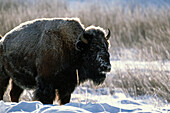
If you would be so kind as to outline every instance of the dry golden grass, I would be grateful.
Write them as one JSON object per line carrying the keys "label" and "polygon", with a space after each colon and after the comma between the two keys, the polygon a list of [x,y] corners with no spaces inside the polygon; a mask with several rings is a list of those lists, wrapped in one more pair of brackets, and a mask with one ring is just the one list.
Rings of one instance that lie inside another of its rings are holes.
{"label": "dry golden grass", "polygon": [[[49,0],[51,1],[36,0],[32,3],[27,3],[20,0],[0,0],[0,34],[3,35],[22,22],[38,18],[55,17],[79,17],[82,22],[86,26],[93,24],[97,26],[101,26],[105,28],[110,28],[112,35],[111,42],[111,46],[110,52],[115,59],[115,55],[119,60],[125,60],[152,61],[158,61],[162,62],[170,60],[170,7],[159,7],[159,8],[155,6],[151,7],[143,8],[138,5],[134,7],[130,4],[125,7],[113,4],[105,5],[94,3],[93,4],[79,3],[76,9],[70,7],[68,2],[64,1]],[[166,100],[170,101],[169,99],[170,95],[170,76],[169,72],[161,71],[156,72],[152,71],[148,71],[147,73],[137,70],[133,72],[127,68],[126,73],[119,71],[116,72],[114,77],[110,80],[105,82],[105,86],[112,88],[117,87],[123,88],[125,92],[129,94],[134,96],[141,95],[150,94],[161,97]],[[130,50],[130,53],[125,50]]]}
{"label": "dry golden grass", "polygon": [[141,71],[137,69],[134,71],[128,70],[127,68],[126,72],[122,72],[119,70],[118,69],[113,78],[112,76],[110,80],[108,79],[112,85],[113,86],[117,88],[121,88],[126,94],[131,96],[134,97],[140,96],[144,96],[149,95],[147,96],[152,96],[159,100],[162,100],[162,102],[170,102],[170,85],[169,80],[170,82],[170,76],[169,72],[159,71],[155,71],[149,70],[145,72]]}

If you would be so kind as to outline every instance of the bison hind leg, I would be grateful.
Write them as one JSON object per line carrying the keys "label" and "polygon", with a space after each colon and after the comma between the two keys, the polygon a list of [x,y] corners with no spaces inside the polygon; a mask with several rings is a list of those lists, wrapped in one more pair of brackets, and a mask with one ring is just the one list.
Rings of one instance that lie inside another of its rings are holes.
{"label": "bison hind leg", "polygon": [[18,86],[12,81],[11,84],[11,89],[10,94],[12,103],[13,102],[18,102],[19,100],[19,98],[21,94],[23,91],[23,89]]}
{"label": "bison hind leg", "polygon": [[11,78],[3,76],[1,72],[0,74],[0,100],[3,100],[3,96],[6,90],[9,83],[9,79]]}

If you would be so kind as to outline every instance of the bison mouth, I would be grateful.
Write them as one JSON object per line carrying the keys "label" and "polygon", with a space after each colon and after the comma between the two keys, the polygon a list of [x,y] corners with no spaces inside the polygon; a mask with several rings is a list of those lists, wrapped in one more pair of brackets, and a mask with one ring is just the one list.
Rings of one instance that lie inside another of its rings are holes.
{"label": "bison mouth", "polygon": [[106,75],[109,71],[110,73],[111,67],[111,65],[106,65],[108,66],[103,65],[101,66],[99,67],[101,68],[99,68],[97,73],[99,74],[97,74],[95,79],[93,79],[93,81],[95,85],[99,85],[103,83],[106,77]]}
{"label": "bison mouth", "polygon": [[100,73],[99,73],[97,77],[94,79],[93,78],[94,85],[99,85],[103,83],[106,77],[106,74]]}
{"label": "bison mouth", "polygon": [[95,79],[93,79],[93,81],[95,85],[99,85],[103,83],[106,77],[106,74],[111,71],[98,71],[98,73]]}

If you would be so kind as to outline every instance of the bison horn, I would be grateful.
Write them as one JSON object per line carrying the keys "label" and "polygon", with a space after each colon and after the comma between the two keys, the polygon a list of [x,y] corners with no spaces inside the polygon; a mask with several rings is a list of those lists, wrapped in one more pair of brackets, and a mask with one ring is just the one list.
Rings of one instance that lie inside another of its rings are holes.
{"label": "bison horn", "polygon": [[80,36],[80,40],[86,44],[88,44],[88,40],[84,38],[84,32],[82,32]]}
{"label": "bison horn", "polygon": [[2,39],[2,36],[0,34],[0,39]]}
{"label": "bison horn", "polygon": [[81,41],[85,43],[86,44],[88,44],[88,41],[83,37],[81,37]]}
{"label": "bison horn", "polygon": [[107,41],[110,37],[111,35],[110,29],[108,29],[108,33],[106,37]]}

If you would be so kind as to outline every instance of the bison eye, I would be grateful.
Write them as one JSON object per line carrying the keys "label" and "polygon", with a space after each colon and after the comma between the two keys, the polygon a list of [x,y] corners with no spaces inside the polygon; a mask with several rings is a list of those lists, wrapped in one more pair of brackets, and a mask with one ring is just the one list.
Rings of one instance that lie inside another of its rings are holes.
{"label": "bison eye", "polygon": [[100,47],[95,45],[93,45],[90,50],[94,52],[100,51]]}

